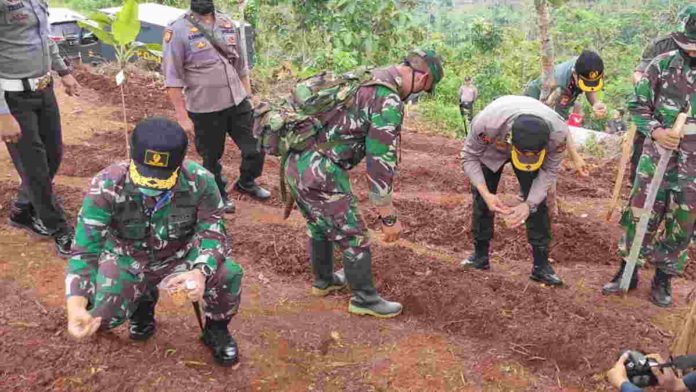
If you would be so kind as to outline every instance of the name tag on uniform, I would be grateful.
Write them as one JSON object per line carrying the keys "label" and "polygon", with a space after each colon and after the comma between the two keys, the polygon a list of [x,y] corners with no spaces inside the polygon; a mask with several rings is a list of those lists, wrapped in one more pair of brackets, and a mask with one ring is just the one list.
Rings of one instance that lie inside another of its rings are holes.
{"label": "name tag on uniform", "polygon": [[188,37],[189,40],[193,40],[198,39],[204,37],[204,34],[202,33],[195,33],[193,34],[189,34]]}
{"label": "name tag on uniform", "polygon": [[7,8],[9,12],[16,11],[25,7],[24,3],[21,1],[17,1],[19,2],[8,2]]}

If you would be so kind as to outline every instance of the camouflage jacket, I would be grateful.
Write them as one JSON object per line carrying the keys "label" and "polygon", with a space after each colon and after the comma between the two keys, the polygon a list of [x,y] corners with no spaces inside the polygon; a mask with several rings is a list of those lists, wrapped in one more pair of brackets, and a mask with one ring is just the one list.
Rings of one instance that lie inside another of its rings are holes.
{"label": "camouflage jacket", "polygon": [[[399,95],[383,85],[360,87],[355,94],[352,103],[348,108],[342,106],[324,115],[324,131],[319,133],[317,142],[319,146],[338,142],[330,148],[322,150],[323,154],[345,170],[349,170],[358,164],[363,158],[367,158],[367,170],[370,200],[376,205],[385,205],[391,202],[393,187],[393,179],[396,175],[397,163],[397,150],[403,115],[403,103]],[[380,70],[376,70],[372,73],[376,79],[401,88],[402,82],[395,66]],[[347,140],[351,143],[339,143]]]}
{"label": "camouflage jacket", "polygon": [[[100,258],[106,253],[121,256],[121,260],[129,271],[135,275],[142,274],[145,269],[156,270],[163,267],[171,260],[185,260],[193,267],[207,265],[214,269],[223,262],[228,250],[227,236],[223,219],[223,203],[213,176],[199,164],[191,161],[185,161],[170,200],[150,214],[146,213],[156,205],[156,199],[142,194],[130,182],[127,173],[129,164],[121,163],[109,166],[93,178],[78,217],[72,258],[68,262],[66,277],[66,295],[87,296],[94,291],[94,279]],[[135,203],[148,218],[143,223],[135,219],[123,220],[123,206],[130,202]],[[180,212],[190,210],[187,214],[171,214],[174,209]]]}
{"label": "camouflage jacket", "polygon": [[637,126],[637,130],[647,137],[652,130],[659,127],[670,128],[674,122],[678,114],[690,99],[691,105],[691,113],[687,123],[688,127],[693,127],[696,122],[694,115],[696,111],[696,97],[693,93],[696,89],[696,69],[691,68],[680,51],[673,51],[658,56],[651,62],[642,78],[635,87],[634,96],[629,100],[628,107],[633,121]]}

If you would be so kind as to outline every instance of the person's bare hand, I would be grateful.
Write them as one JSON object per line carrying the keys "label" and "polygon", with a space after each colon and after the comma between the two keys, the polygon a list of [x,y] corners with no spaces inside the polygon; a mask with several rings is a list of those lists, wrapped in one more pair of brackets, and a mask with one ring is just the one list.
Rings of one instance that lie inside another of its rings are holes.
{"label": "person's bare hand", "polygon": [[176,116],[177,121],[182,128],[183,128],[185,132],[189,133],[193,133],[194,131],[194,125],[190,118],[187,114],[182,114]]}
{"label": "person's bare hand", "polygon": [[622,384],[628,380],[627,373],[625,367],[625,363],[628,358],[628,351],[627,353],[622,354],[612,368],[608,371],[606,375],[607,379],[611,384],[617,388],[620,388]]}
{"label": "person's bare hand", "polygon": [[607,108],[605,104],[601,102],[596,102],[592,107],[594,115],[596,119],[601,119],[607,116]]}
{"label": "person's bare hand", "polygon": [[397,219],[396,223],[392,226],[387,226],[382,223],[383,241],[388,243],[393,242],[399,240],[402,229],[401,222]]}
{"label": "person's bare hand", "polygon": [[72,74],[67,74],[61,78],[61,82],[63,85],[67,94],[70,96],[79,96],[80,85],[77,81]]}
{"label": "person's bare hand", "polygon": [[86,309],[87,298],[82,297],[69,297],[67,302],[68,324],[68,332],[74,337],[78,339],[82,339],[92,335],[98,330],[101,324],[101,317],[94,318]]}
{"label": "person's bare hand", "polygon": [[511,213],[511,209],[504,203],[499,199],[497,195],[496,195],[489,192],[485,194],[482,193],[482,196],[488,207],[491,212],[499,212],[507,215]]}
{"label": "person's bare hand", "polygon": [[670,150],[674,150],[679,147],[680,139],[679,135],[671,131],[671,129],[658,128],[652,131],[652,138],[656,140],[659,145],[664,148]]}
{"label": "person's bare hand", "polygon": [[[658,380],[658,384],[666,390],[674,392],[683,391],[688,391],[688,389],[682,380],[675,374],[674,370],[670,367],[660,368],[656,367],[652,367],[651,370]],[[659,354],[649,354],[646,357],[655,359],[659,363],[665,362]]]}
{"label": "person's bare hand", "polygon": [[194,302],[202,300],[205,289],[205,277],[199,269],[193,269],[193,270],[183,273],[173,278],[168,284],[169,287],[183,287],[189,299]]}
{"label": "person's bare hand", "polygon": [[0,114],[0,141],[11,144],[16,143],[20,140],[21,136],[21,129],[19,124],[11,114]]}
{"label": "person's bare hand", "polygon": [[526,202],[522,202],[516,206],[511,208],[511,212],[505,219],[506,224],[511,228],[515,228],[519,226],[524,223],[529,216],[530,212],[529,206]]}

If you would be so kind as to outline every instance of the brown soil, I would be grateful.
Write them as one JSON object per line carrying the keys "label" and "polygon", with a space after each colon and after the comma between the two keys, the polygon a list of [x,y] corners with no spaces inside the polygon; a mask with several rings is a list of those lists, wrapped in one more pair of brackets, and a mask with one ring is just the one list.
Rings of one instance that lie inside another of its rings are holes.
{"label": "brown soil", "polygon": [[[527,279],[532,260],[524,229],[509,229],[498,218],[491,272],[464,272],[457,264],[471,249],[471,195],[457,158],[462,141],[405,131],[396,200],[404,228],[403,239],[394,244],[383,244],[377,231],[373,233],[373,262],[376,281],[384,297],[405,303],[404,316],[386,322],[346,314],[347,291],[320,300],[306,295],[311,278],[304,222],[296,210],[288,220],[281,220],[282,205],[278,197],[278,160],[268,156],[261,182],[275,193],[271,200],[262,204],[232,191],[239,210],[226,223],[233,236],[234,255],[245,266],[244,297],[239,314],[232,323],[233,336],[239,341],[243,365],[235,371],[214,366],[205,347],[196,340],[197,325],[190,312],[164,301],[158,306],[158,334],[144,345],[130,342],[123,327],[78,344],[66,336],[62,294],[64,261],[53,256],[49,241],[39,242],[20,231],[0,225],[0,359],[0,390],[153,390],[172,391],[216,390],[361,391],[367,390],[546,391],[589,391],[609,390],[601,375],[619,350],[627,347],[664,353],[677,328],[696,274],[690,265],[685,278],[675,281],[676,311],[653,307],[647,300],[650,272],[644,271],[640,288],[625,298],[601,296],[600,289],[616,270],[616,242],[621,232],[615,223],[604,222],[605,207],[614,182],[617,161],[589,160],[593,166],[591,178],[577,178],[570,169],[562,169],[558,189],[564,203],[561,214],[553,220],[552,260],[568,287],[558,289],[543,287]],[[84,135],[66,146],[65,160],[59,174],[83,181],[108,165],[126,157],[122,130],[115,126],[80,128],[74,112],[63,114],[75,126],[65,132]],[[156,79],[136,74],[129,76],[128,98],[129,122],[148,115],[172,114],[163,89]],[[120,93],[109,77],[93,74],[85,67],[76,74],[81,84],[119,111]],[[57,192],[73,221],[85,191],[67,177],[58,179]],[[366,198],[367,186],[363,164],[352,171],[352,182],[368,226],[377,230],[377,219]],[[231,186],[241,161],[238,149],[228,141],[223,166]],[[0,182],[0,219],[4,220],[17,183],[5,176]],[[518,189],[514,174],[506,168],[499,192],[505,201],[513,201]],[[0,167],[11,170],[6,154],[1,156]],[[192,145],[189,157],[198,160]]]}

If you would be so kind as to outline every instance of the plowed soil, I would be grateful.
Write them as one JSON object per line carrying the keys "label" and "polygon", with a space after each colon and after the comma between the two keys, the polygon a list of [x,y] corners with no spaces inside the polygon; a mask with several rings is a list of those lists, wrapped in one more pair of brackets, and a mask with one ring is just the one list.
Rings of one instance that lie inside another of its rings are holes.
{"label": "plowed soil", "polygon": [[[600,290],[617,269],[616,244],[621,232],[615,212],[612,222],[604,221],[618,162],[588,158],[593,166],[590,178],[579,178],[570,169],[562,169],[558,185],[562,211],[553,220],[552,264],[567,286],[553,289],[528,280],[532,259],[524,228],[509,229],[497,218],[491,271],[465,273],[458,264],[472,249],[470,188],[457,159],[462,141],[412,132],[406,123],[395,202],[404,226],[402,239],[392,244],[383,243],[379,232],[372,232],[374,274],[383,296],[404,303],[404,315],[388,321],[351,316],[345,311],[350,295],[346,291],[319,300],[308,295],[311,279],[304,222],[297,211],[284,221],[278,193],[278,158],[267,157],[264,175],[259,179],[275,196],[263,204],[233,192],[239,212],[228,217],[227,226],[233,237],[234,255],[246,269],[242,307],[230,327],[241,348],[242,366],[235,370],[214,366],[207,349],[196,339],[198,327],[190,309],[177,307],[163,297],[157,311],[158,334],[145,344],[130,342],[124,327],[78,343],[65,333],[63,277],[65,262],[53,254],[50,241],[36,239],[5,224],[9,205],[18,184],[11,174],[0,177],[0,391],[234,391],[238,390],[331,391],[611,391],[602,376],[621,349],[630,348],[666,354],[685,312],[687,294],[694,288],[695,269],[688,267],[685,279],[675,280],[676,307],[664,310],[651,305],[647,297],[652,272],[644,268],[640,287],[625,298],[601,296]],[[110,78],[83,68],[77,75],[86,91],[80,99],[59,95],[64,121],[74,125],[65,129],[66,154],[55,185],[70,218],[74,221],[89,177],[125,156],[123,131],[116,122],[104,122],[89,116],[106,112],[120,120],[120,93]],[[152,77],[129,74],[127,105],[131,122],[150,115],[172,115],[162,84]],[[364,165],[350,173],[368,227],[377,228],[377,219],[367,200]],[[239,150],[229,141],[223,161],[226,177],[235,180],[240,160]],[[513,173],[506,169],[499,192],[508,203],[514,203],[518,188]],[[0,156],[0,169],[7,174],[14,170],[4,150]],[[198,160],[192,145],[189,158]]]}

